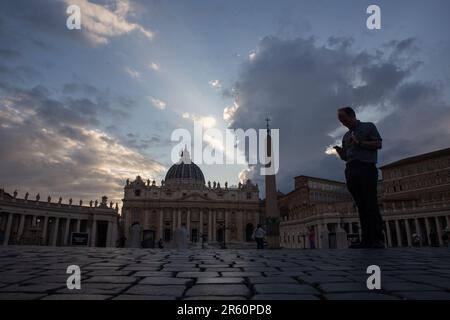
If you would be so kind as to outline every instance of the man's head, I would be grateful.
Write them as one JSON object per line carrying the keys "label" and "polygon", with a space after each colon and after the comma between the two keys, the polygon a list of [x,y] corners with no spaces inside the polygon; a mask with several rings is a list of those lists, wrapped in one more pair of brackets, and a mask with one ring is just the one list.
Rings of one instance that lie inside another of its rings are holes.
{"label": "man's head", "polygon": [[259,224],[258,223],[257,228],[261,228],[261,224]]}
{"label": "man's head", "polygon": [[338,109],[338,118],[341,123],[346,127],[350,129],[354,128],[357,122],[355,111],[350,107],[347,107],[349,106]]}

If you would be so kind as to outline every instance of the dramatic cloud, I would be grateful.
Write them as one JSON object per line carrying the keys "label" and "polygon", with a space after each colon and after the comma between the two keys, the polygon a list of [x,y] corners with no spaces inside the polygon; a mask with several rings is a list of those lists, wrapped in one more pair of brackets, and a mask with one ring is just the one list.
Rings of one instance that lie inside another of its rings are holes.
{"label": "dramatic cloud", "polygon": [[221,81],[219,80],[211,80],[210,82],[209,80],[209,84],[212,88],[216,89],[220,89],[222,86]]}
{"label": "dramatic cloud", "polygon": [[76,5],[80,7],[82,18],[82,30],[86,33],[86,37],[95,45],[100,45],[108,43],[109,38],[120,36],[134,31],[138,31],[146,37],[151,39],[154,35],[153,32],[144,28],[144,27],[139,24],[127,21],[127,16],[130,10],[130,5],[129,1],[123,0],[116,0],[112,2],[112,9],[96,4],[90,2],[86,0],[64,0],[66,5]]}
{"label": "dramatic cloud", "polygon": [[136,70],[130,67],[126,66],[125,68],[124,66],[124,71],[132,78],[138,80],[141,78],[141,73]]}
{"label": "dramatic cloud", "polygon": [[194,122],[196,122],[202,125],[202,127],[207,128],[212,128],[216,126],[217,122],[215,118],[211,116],[201,116],[186,112],[185,111],[182,115],[183,118],[185,119],[189,119]]}
{"label": "dramatic cloud", "polygon": [[150,97],[152,96],[148,97],[148,98],[150,102],[154,107],[158,109],[163,110],[165,109],[167,104],[163,101],[154,97]]}
{"label": "dramatic cloud", "polygon": [[[146,39],[150,39],[154,36],[154,32],[142,26],[141,24],[129,21],[129,16],[133,15],[131,3],[127,0],[112,0],[107,2],[108,6],[95,3],[85,0],[47,0],[35,1],[16,0],[12,1],[0,1],[0,18],[4,12],[8,14],[3,17],[14,24],[18,22],[23,26],[31,26],[34,32],[42,32],[48,35],[55,36],[63,36],[83,39],[92,46],[99,46],[107,44],[113,38],[129,34],[133,32],[140,34]],[[80,8],[81,14],[81,30],[68,30],[66,26],[66,19],[69,17],[66,11],[69,5],[76,5]]]}
{"label": "dramatic cloud", "polygon": [[[64,197],[81,198],[87,201],[96,196],[108,195],[113,201],[119,202],[123,192],[123,187],[126,178],[132,178],[139,174],[146,177],[159,178],[166,169],[157,162],[148,159],[133,149],[122,144],[114,137],[97,128],[103,111],[110,110],[108,106],[97,103],[86,98],[60,100],[53,98],[45,87],[38,86],[29,90],[10,88],[0,96],[0,138],[1,142],[0,147],[0,175],[2,179],[2,187],[17,188],[23,193],[27,191],[31,193],[50,194],[56,197],[60,195]],[[69,85],[64,89],[73,87]]]}
{"label": "dramatic cloud", "polygon": [[[329,147],[340,140],[344,131],[336,118],[336,108],[346,105],[354,105],[361,120],[376,122],[384,141],[384,146],[380,154],[381,164],[403,157],[448,146],[450,139],[450,108],[448,103],[443,101],[441,89],[436,84],[414,81],[413,76],[422,63],[413,59],[416,48],[414,38],[391,42],[373,54],[365,51],[358,52],[352,49],[352,39],[334,37],[324,46],[311,39],[282,40],[275,37],[266,37],[260,43],[255,53],[242,67],[240,75],[234,86],[236,104],[224,109],[224,119],[229,120],[232,127],[241,128],[264,128],[264,118],[271,117],[271,127],[280,129],[280,171],[278,176],[279,184],[284,192],[292,189],[294,175],[305,174],[328,178],[343,179],[343,164],[330,152]],[[252,176],[248,171],[243,176]],[[255,174],[253,170],[253,178],[258,178]]]}
{"label": "dramatic cloud", "polygon": [[154,62],[152,62],[149,66],[149,68],[155,71],[158,71],[160,68],[159,64],[158,64]]}

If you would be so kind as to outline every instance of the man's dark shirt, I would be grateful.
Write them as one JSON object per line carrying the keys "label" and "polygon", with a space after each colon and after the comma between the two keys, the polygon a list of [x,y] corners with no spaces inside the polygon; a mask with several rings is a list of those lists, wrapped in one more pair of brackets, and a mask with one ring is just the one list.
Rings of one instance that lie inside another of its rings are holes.
{"label": "man's dark shirt", "polygon": [[362,122],[358,120],[356,125],[353,130],[349,130],[344,136],[342,140],[342,146],[344,153],[345,157],[345,161],[348,163],[352,161],[357,160],[370,163],[377,163],[377,150],[364,148],[352,143],[351,135],[354,133],[357,140],[360,141],[381,141],[382,139],[376,127],[373,123],[369,122]]}

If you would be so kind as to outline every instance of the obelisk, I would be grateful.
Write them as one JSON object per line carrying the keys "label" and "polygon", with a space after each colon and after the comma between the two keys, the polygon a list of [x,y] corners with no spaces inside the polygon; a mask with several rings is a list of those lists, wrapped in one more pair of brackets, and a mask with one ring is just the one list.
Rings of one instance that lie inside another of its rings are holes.
{"label": "obelisk", "polygon": [[[275,249],[280,247],[280,234],[279,229],[280,217],[279,210],[277,202],[277,197],[276,180],[275,173],[271,174],[266,173],[265,178],[265,214],[266,236],[269,249],[270,248]],[[266,168],[270,168],[273,161],[274,153],[273,153],[271,133],[269,126],[270,119],[266,118],[267,126],[266,149],[266,159],[271,161],[265,165]]]}

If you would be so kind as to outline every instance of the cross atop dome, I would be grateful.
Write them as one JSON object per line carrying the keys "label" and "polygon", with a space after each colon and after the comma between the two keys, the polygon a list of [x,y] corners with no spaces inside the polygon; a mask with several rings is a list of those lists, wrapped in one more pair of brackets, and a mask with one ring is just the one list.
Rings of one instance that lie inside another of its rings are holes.
{"label": "cross atop dome", "polygon": [[190,154],[187,148],[187,145],[185,145],[185,147],[183,151],[181,153],[181,157],[179,162],[177,163],[180,164],[182,163],[187,164],[191,164],[191,159]]}

